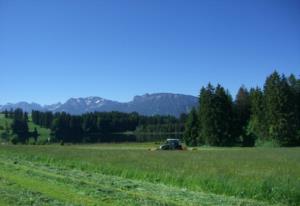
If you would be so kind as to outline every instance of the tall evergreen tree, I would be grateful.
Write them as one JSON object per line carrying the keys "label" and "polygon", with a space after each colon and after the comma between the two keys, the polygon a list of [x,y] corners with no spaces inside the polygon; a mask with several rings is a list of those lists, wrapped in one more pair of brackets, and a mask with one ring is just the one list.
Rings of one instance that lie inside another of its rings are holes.
{"label": "tall evergreen tree", "polygon": [[8,113],[8,118],[13,118],[14,112],[12,108],[11,107]]}
{"label": "tall evergreen tree", "polygon": [[293,99],[296,109],[296,113],[297,131],[297,141],[296,139],[297,145],[300,145],[300,79],[297,79],[293,74],[289,76],[288,81],[290,86],[292,90],[293,95]]}
{"label": "tall evergreen tree", "polygon": [[54,119],[51,130],[51,133],[55,140],[63,142],[68,141],[68,135],[69,125],[67,121],[67,117],[68,115],[64,112],[60,113],[62,114],[57,114],[57,118]]}
{"label": "tall evergreen tree", "polygon": [[295,104],[293,101],[293,94],[285,76],[280,76],[276,71],[267,78],[264,87],[266,110],[267,127],[268,137],[277,141],[281,146],[287,146],[296,144],[297,140],[297,126],[296,109]]}
{"label": "tall evergreen tree", "polygon": [[8,118],[9,117],[8,112],[7,108],[6,110],[5,108],[4,115],[5,113],[5,118]]}
{"label": "tall evergreen tree", "polygon": [[215,126],[215,121],[216,115],[214,109],[215,102],[214,98],[215,88],[209,83],[206,88],[202,87],[199,97],[199,108],[198,113],[199,111],[199,115],[200,133],[200,138],[204,140],[205,144],[212,145],[217,145],[218,143],[218,137],[216,133],[214,132],[216,131]]}
{"label": "tall evergreen tree", "polygon": [[219,145],[221,146],[225,146],[234,145],[236,141],[234,136],[233,135],[233,123],[232,125],[233,119],[233,113],[232,104],[233,106],[232,98],[228,91],[225,91],[225,90],[221,85],[217,85],[215,92],[216,100],[215,99],[216,107],[216,113],[217,111],[216,120],[217,132],[219,140]]}
{"label": "tall evergreen tree", "polygon": [[27,122],[25,118],[22,110],[20,109],[16,109],[13,116],[13,121],[11,127],[14,134],[16,134],[17,138],[17,141],[22,143],[26,143],[28,141],[29,137],[29,131]]}
{"label": "tall evergreen tree", "polygon": [[16,119],[20,120],[24,120],[24,114],[22,110],[23,109],[18,108],[12,112],[13,114],[13,118]]}
{"label": "tall evergreen tree", "polygon": [[186,144],[190,146],[195,146],[203,143],[199,137],[199,124],[197,112],[195,108],[193,108],[189,114],[185,125],[184,138]]}
{"label": "tall evergreen tree", "polygon": [[248,141],[250,145],[243,145],[245,146],[249,146],[253,145],[256,139],[265,140],[267,139],[267,134],[265,114],[265,106],[263,93],[260,88],[256,87],[257,88],[251,88],[249,93],[250,99],[250,112],[251,110],[250,118],[249,122],[247,126],[247,134]]}
{"label": "tall evergreen tree", "polygon": [[36,127],[35,126],[34,130],[31,135],[33,138],[35,142],[37,142],[39,135],[39,134]]}
{"label": "tall evergreen tree", "polygon": [[[250,95],[247,89],[243,85],[238,91],[234,104],[234,120],[233,124],[234,130],[233,128],[234,136],[238,137],[242,144],[246,146],[244,141],[247,141],[247,134],[246,130],[250,117],[250,107],[251,109]],[[249,146],[251,145],[246,145]]]}
{"label": "tall evergreen tree", "polygon": [[23,115],[24,121],[28,122],[28,113],[26,112],[24,112],[24,117]]}
{"label": "tall evergreen tree", "polygon": [[206,88],[202,88],[200,93],[199,102],[199,111],[200,133],[200,137],[204,140],[206,144],[219,146],[230,145],[234,144],[234,140],[232,134],[232,99],[228,92],[226,92],[224,88],[219,85],[215,88],[210,84]]}

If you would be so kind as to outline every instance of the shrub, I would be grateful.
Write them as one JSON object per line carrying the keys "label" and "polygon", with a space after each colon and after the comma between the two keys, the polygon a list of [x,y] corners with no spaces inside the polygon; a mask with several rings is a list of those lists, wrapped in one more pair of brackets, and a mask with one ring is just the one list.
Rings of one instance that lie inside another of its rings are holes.
{"label": "shrub", "polygon": [[18,139],[17,135],[13,135],[11,139],[10,138],[11,143],[15,145],[16,144],[19,142]]}

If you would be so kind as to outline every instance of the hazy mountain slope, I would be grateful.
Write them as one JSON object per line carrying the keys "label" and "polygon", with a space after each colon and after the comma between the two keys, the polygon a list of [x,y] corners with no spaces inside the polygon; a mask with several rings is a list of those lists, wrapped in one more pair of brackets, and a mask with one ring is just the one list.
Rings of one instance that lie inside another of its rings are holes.
{"label": "hazy mountain slope", "polygon": [[82,114],[82,113],[98,111],[105,112],[113,111],[128,112],[137,112],[144,115],[169,115],[178,116],[182,113],[187,113],[190,109],[198,104],[198,98],[193,96],[189,95],[166,93],[156,93],[152,94],[147,94],[139,96],[135,96],[133,100],[129,102],[122,103],[115,101],[104,99],[100,97],[72,98],[71,98],[64,103],[57,103],[55,104],[42,106],[36,103],[18,102],[20,103],[12,104],[13,103],[6,104],[0,107],[0,110],[20,108],[27,112],[31,112],[31,110],[52,111],[55,112],[65,112],[73,114]]}
{"label": "hazy mountain slope", "polygon": [[20,108],[25,111],[30,112],[33,110],[41,110],[41,111],[45,109],[39,104],[35,103],[30,103],[22,101],[23,102],[14,103],[16,104],[12,103],[8,103],[4,105],[3,104],[0,108],[2,109],[0,109],[1,111],[13,109]]}

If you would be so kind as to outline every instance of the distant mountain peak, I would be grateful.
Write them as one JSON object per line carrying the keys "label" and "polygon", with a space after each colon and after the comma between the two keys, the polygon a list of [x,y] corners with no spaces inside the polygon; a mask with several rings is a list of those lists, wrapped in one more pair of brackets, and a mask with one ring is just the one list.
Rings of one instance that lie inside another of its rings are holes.
{"label": "distant mountain peak", "polygon": [[137,112],[143,115],[169,115],[178,116],[182,113],[187,113],[193,107],[197,106],[198,102],[198,98],[194,96],[181,94],[165,93],[145,93],[147,94],[139,95],[135,96],[132,101],[127,102],[123,103],[102,98],[101,97],[93,96],[74,98],[70,98],[64,103],[59,102],[54,104],[42,106],[36,103],[19,102],[15,104],[10,103],[0,106],[0,110],[10,109],[21,108],[25,111],[30,112],[33,110],[49,111],[56,112],[62,112],[62,111],[73,114],[82,114],[82,113],[98,111],[103,112],[115,111],[126,112]]}

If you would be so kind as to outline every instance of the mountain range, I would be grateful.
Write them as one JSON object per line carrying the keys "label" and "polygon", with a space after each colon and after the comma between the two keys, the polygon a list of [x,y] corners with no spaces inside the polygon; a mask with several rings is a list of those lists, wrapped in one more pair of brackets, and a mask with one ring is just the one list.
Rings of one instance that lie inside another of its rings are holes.
{"label": "mountain range", "polygon": [[72,98],[68,99],[65,103],[59,103],[48,105],[41,105],[36,103],[20,102],[14,104],[10,103],[0,106],[0,111],[8,110],[13,109],[20,108],[27,112],[31,112],[33,110],[45,111],[60,112],[65,112],[78,115],[88,112],[95,112],[93,111],[105,112],[116,111],[129,113],[130,112],[136,112],[140,114],[149,116],[156,115],[170,115],[178,117],[182,113],[188,113],[191,109],[193,107],[197,106],[198,102],[198,98],[194,96],[181,94],[165,93],[156,93],[152,94],[146,94],[134,97],[132,101],[126,102],[122,102],[114,101],[95,96],[82,98]]}

